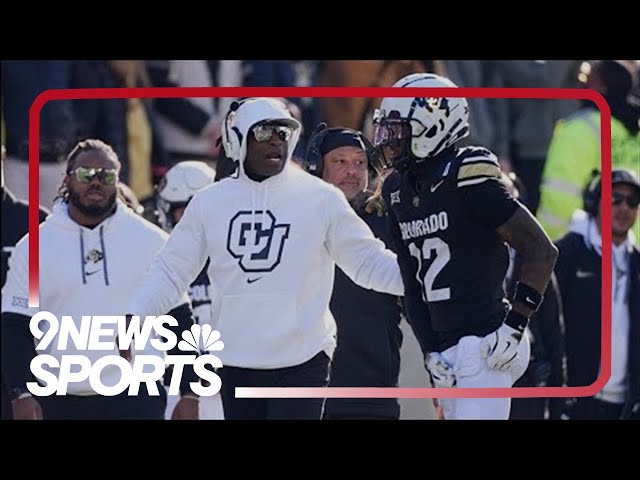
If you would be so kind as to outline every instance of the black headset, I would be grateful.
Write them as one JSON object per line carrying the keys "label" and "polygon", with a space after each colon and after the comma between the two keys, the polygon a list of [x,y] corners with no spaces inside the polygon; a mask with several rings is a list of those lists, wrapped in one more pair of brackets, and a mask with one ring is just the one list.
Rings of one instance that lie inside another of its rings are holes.
{"label": "black headset", "polygon": [[363,145],[368,161],[368,166],[371,172],[377,176],[383,171],[382,162],[380,156],[380,149],[375,147],[367,137],[361,132],[353,129],[340,127],[328,128],[326,122],[321,122],[315,129],[312,134],[309,141],[302,164],[304,170],[313,175],[321,178],[323,175],[323,155],[321,151],[322,144],[327,136],[332,133],[341,132],[347,132],[359,138]]}
{"label": "black headset", "polygon": [[596,217],[599,209],[601,193],[601,173],[598,169],[591,172],[591,177],[583,191],[583,210],[591,216]]}

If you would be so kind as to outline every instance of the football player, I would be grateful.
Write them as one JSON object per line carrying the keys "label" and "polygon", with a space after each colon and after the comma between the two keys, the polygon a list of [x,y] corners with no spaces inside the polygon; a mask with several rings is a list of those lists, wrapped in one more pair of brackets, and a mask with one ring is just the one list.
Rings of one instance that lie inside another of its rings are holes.
{"label": "football player", "polygon": [[[410,97],[384,99],[374,118],[375,144],[382,152],[385,163],[394,170],[385,180],[381,193],[387,205],[404,282],[407,317],[423,350],[427,370],[435,387],[493,387],[510,388],[526,369],[530,356],[530,344],[525,332],[530,317],[540,305],[557,257],[557,250],[537,221],[525,207],[510,195],[502,181],[497,157],[485,147],[462,146],[459,142],[469,134],[469,110],[466,98],[430,96],[422,92]],[[454,398],[441,401],[446,419],[507,419],[510,411],[510,398]],[[423,87],[452,88],[458,87],[445,77],[427,73],[407,75],[393,86],[403,88]],[[514,294],[510,299],[505,298],[503,284],[509,261],[507,242],[521,255],[523,263]]]}

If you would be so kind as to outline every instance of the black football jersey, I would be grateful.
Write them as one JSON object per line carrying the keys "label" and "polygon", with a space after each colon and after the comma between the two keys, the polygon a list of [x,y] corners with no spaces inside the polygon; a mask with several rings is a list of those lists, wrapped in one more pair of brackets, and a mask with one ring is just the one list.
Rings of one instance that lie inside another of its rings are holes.
{"label": "black football jersey", "polygon": [[383,196],[388,208],[395,248],[405,284],[407,316],[424,350],[441,350],[456,343],[462,335],[485,335],[497,327],[504,317],[508,304],[505,299],[503,283],[509,262],[508,249],[495,230],[512,216],[519,203],[510,195],[501,179],[501,173],[496,156],[487,149],[479,147],[466,147],[447,151],[435,158],[426,160],[410,170],[393,172],[384,182]]}

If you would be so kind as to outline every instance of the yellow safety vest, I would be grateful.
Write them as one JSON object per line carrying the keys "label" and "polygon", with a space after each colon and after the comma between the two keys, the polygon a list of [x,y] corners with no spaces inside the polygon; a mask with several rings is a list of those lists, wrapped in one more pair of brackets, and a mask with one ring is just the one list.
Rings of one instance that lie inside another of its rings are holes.
{"label": "yellow safety vest", "polygon": [[[590,178],[592,170],[601,170],[600,127],[600,111],[588,109],[579,111],[556,124],[546,159],[541,187],[540,202],[537,214],[539,220],[553,241],[568,232],[572,215],[576,209],[582,208],[582,192]],[[611,120],[612,168],[629,168],[640,175],[640,134],[632,135],[620,121],[613,117]],[[640,238],[640,222],[637,221],[634,228],[636,239]]]}

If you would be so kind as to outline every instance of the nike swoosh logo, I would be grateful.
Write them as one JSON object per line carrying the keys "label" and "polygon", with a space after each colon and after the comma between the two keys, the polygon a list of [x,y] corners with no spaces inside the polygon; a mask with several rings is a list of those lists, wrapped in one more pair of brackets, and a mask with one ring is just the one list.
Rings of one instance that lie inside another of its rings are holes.
{"label": "nike swoosh logo", "polygon": [[264,277],[257,277],[255,278],[247,278],[247,283],[250,284],[251,284],[259,280]]}
{"label": "nike swoosh logo", "polygon": [[578,270],[576,272],[576,277],[579,278],[586,278],[595,276],[595,273],[593,272]]}
{"label": "nike swoosh logo", "polygon": [[444,181],[445,180],[441,180],[441,181],[435,184],[431,185],[430,190],[433,193]]}
{"label": "nike swoosh logo", "polygon": [[86,276],[90,276],[100,271],[101,270],[95,270],[97,271],[87,272],[86,271]]}

